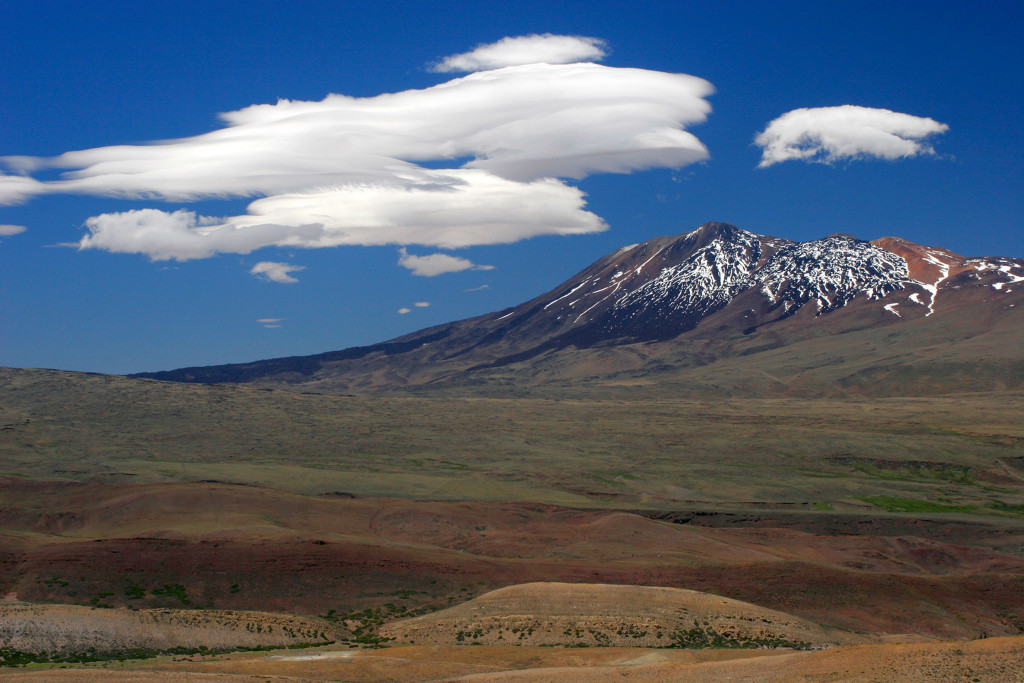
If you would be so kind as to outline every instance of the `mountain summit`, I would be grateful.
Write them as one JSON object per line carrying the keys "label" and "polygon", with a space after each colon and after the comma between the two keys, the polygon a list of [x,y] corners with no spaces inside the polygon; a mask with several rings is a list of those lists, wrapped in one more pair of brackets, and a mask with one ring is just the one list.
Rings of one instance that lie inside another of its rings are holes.
{"label": "mountain summit", "polygon": [[[325,390],[370,391],[401,389],[563,386],[584,380],[601,384],[657,381],[657,377],[681,384],[696,369],[729,360],[760,358],[763,367],[748,363],[755,376],[772,365],[764,353],[783,348],[821,349],[821,339],[832,339],[839,366],[860,358],[858,372],[871,376],[873,354],[846,348],[854,338],[892,359],[906,354],[908,347],[886,348],[885,338],[921,338],[916,360],[927,359],[937,343],[946,344],[945,362],[958,367],[990,363],[975,379],[997,374],[1012,385],[1024,372],[1020,351],[995,342],[988,356],[973,358],[979,339],[999,329],[1021,330],[1021,294],[1024,290],[1024,260],[1009,258],[966,258],[948,251],[889,237],[869,242],[841,233],[804,243],[755,234],[725,223],[711,222],[683,235],[657,238],[612,252],[549,292],[513,308],[416,332],[385,343],[316,355],[135,375],[162,380],[193,382],[251,382],[307,385]],[[791,390],[805,385],[772,375],[773,380]],[[748,381],[732,380],[753,390],[760,384],[752,374]],[[796,374],[822,370],[811,363]],[[707,388],[708,376],[693,386]]]}

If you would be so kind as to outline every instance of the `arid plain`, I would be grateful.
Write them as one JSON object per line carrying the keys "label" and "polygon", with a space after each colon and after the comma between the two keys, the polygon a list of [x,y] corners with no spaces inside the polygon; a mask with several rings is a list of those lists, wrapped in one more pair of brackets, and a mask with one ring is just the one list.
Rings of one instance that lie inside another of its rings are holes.
{"label": "arid plain", "polygon": [[[978,393],[933,398],[589,399],[340,396],[244,386],[186,385],[98,375],[10,369],[0,371],[0,540],[0,625],[11,659],[27,665],[0,676],[29,680],[115,680],[115,668],[128,680],[206,680],[206,675],[315,680],[604,680],[628,674],[637,680],[795,680],[830,670],[831,680],[914,680],[927,671],[937,680],[1013,680],[1021,675],[1024,622],[1024,424],[1018,392]],[[586,597],[569,604],[561,581],[586,587]],[[85,644],[83,630],[107,635]]]}

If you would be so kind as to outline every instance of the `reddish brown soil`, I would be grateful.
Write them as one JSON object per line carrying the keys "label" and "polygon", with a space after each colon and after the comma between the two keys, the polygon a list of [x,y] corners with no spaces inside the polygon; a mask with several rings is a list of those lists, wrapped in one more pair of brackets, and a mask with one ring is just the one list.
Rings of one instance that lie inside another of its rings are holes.
{"label": "reddish brown soil", "polygon": [[[0,490],[0,595],[14,593],[21,600],[86,604],[107,592],[102,601],[118,606],[269,610],[313,615],[382,605],[446,607],[497,587],[536,580],[666,586],[706,591],[791,613],[831,626],[885,633],[912,632],[951,639],[1024,633],[1024,559],[990,549],[1017,528],[960,525],[959,531],[930,534],[929,528],[884,518],[886,536],[870,520],[821,516],[830,526],[826,530],[790,517],[782,530],[770,516],[755,523],[717,519],[718,528],[675,523],[622,512],[572,510],[536,504],[423,502],[302,496],[258,487],[204,484],[105,485],[32,483],[8,478]],[[161,587],[181,584],[189,602],[185,603]],[[143,597],[131,598],[132,586],[143,589]]]}

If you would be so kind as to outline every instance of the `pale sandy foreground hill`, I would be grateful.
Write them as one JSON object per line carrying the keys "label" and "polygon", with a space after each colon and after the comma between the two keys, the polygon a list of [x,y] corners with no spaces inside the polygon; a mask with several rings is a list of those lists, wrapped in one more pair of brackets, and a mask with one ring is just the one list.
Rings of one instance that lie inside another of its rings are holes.
{"label": "pale sandy foreground hill", "polygon": [[827,628],[790,614],[715,595],[690,590],[660,587],[542,582],[517,585],[493,591],[461,605],[421,617],[396,622],[381,628],[381,633],[404,643],[515,645],[589,647],[785,647],[803,649],[868,642],[870,637]]}
{"label": "pale sandy foreground hill", "polygon": [[[26,670],[0,670],[0,680],[18,683],[144,683],[349,681],[355,683],[442,681],[473,683],[598,683],[627,680],[640,683],[683,682],[905,682],[1024,682],[1024,636],[967,641],[901,642],[830,629],[793,615],[718,596],[681,589],[593,584],[532,583],[500,589],[453,608],[383,626],[380,633],[415,643],[377,650],[355,650],[339,644],[319,648],[210,656],[170,657],[124,662],[104,662],[65,668],[35,665]],[[322,623],[314,619],[257,613],[154,610],[92,610],[80,607],[13,604],[0,611],[0,640],[18,638],[17,644],[40,648],[47,637],[63,648],[81,648],[88,642],[108,642],[114,633],[119,646],[170,647],[174,644],[268,644],[282,633],[307,637]]]}
{"label": "pale sandy foreground hill", "polygon": [[148,610],[96,609],[73,605],[46,605],[14,602],[0,604],[0,646],[27,653],[47,653],[51,655],[70,655],[92,651],[99,653],[116,653],[131,649],[168,650],[176,648],[195,649],[201,646],[213,650],[266,646],[281,647],[298,643],[324,643],[333,640],[330,626],[319,620],[294,616],[242,611],[152,609]]}

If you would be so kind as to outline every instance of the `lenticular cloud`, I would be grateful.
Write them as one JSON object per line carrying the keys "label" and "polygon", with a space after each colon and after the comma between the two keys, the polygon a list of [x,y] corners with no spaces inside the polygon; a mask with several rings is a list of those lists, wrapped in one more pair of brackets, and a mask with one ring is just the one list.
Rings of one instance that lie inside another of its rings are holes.
{"label": "lenticular cloud", "polygon": [[0,205],[19,204],[35,195],[44,193],[46,189],[44,184],[27,176],[11,175],[0,173]]}
{"label": "lenticular cloud", "polygon": [[267,246],[312,248],[354,245],[418,244],[448,248],[504,243],[546,234],[586,234],[607,228],[601,218],[583,209],[584,195],[580,190],[550,178],[527,182],[509,181],[481,170],[425,171],[420,183],[405,186],[352,185],[263,197],[249,205],[247,215],[218,219],[183,210],[172,212],[148,209],[105,214],[87,219],[88,232],[79,243],[80,248],[97,248],[115,252],[147,254],[152,260],[185,260],[206,258],[218,253],[248,253]]}
{"label": "lenticular cloud", "polygon": [[437,72],[468,72],[537,63],[560,64],[601,59],[606,55],[604,41],[590,37],[555,35],[549,33],[505,38],[495,43],[481,45],[469,52],[447,57],[431,68]]}
{"label": "lenticular cloud", "polygon": [[881,109],[846,105],[837,107],[805,108],[791,111],[770,122],[766,129],[756,137],[755,143],[764,150],[759,167],[765,167],[788,160],[800,160],[823,163],[831,163],[841,160],[873,157],[889,160],[913,156],[934,154],[934,150],[922,140],[931,135],[945,132],[949,127],[932,119]]}
{"label": "lenticular cloud", "polygon": [[[185,200],[205,197],[267,195],[329,185],[366,185],[406,187],[433,182],[428,171],[416,164],[473,157],[466,166],[483,169],[510,180],[527,180],[545,177],[579,177],[598,172],[621,172],[666,165],[684,165],[707,157],[706,147],[682,128],[705,120],[711,109],[705,97],[713,91],[708,82],[691,76],[587,64],[552,65],[535,64],[477,73],[427,89],[363,98],[331,95],[319,102],[280,101],[273,105],[257,105],[222,115],[227,127],[203,135],[152,145],[107,147],[71,152],[49,159],[16,158],[20,168],[67,168],[64,180],[38,184],[58,192]],[[33,184],[21,181],[16,192],[31,192]]]}
{"label": "lenticular cloud", "polygon": [[[201,259],[219,252],[246,253],[265,246],[320,247],[343,245],[415,244],[446,248],[512,242],[537,235],[587,233],[607,229],[601,218],[585,210],[584,194],[563,180],[598,173],[625,173],[656,167],[676,168],[709,158],[706,147],[685,128],[704,121],[710,112],[711,84],[693,76],[582,63],[564,64],[534,63],[479,72],[429,88],[363,98],[331,95],[319,102],[286,101],[249,107],[222,115],[224,128],[193,137],[147,145],[106,147],[70,152],[53,158],[9,157],[6,164],[24,175],[0,175],[0,203],[20,201],[32,195],[59,192],[184,202],[209,197],[257,197],[244,216],[210,219],[184,211],[139,210],[91,217],[79,247],[146,254],[155,259]],[[47,168],[66,169],[60,180],[38,181],[26,175]]]}

